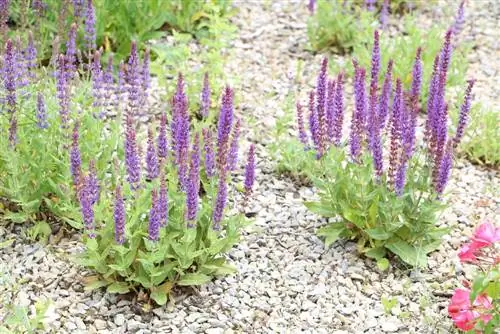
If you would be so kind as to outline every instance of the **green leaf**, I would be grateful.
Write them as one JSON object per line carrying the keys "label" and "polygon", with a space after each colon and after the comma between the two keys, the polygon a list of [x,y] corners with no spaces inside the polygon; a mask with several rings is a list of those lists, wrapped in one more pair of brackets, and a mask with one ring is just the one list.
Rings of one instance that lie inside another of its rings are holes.
{"label": "green leaf", "polygon": [[159,305],[163,305],[167,303],[168,297],[167,293],[160,289],[155,289],[155,290],[151,292],[150,297]]}
{"label": "green leaf", "polygon": [[388,269],[389,267],[389,263],[388,259],[384,258],[380,258],[377,262],[377,268],[378,266],[379,270],[384,271]]}
{"label": "green leaf", "polygon": [[370,258],[377,259],[377,260],[383,258],[386,254],[387,253],[385,248],[383,247],[373,247],[375,248],[371,248],[364,252],[364,255]]}
{"label": "green leaf", "polygon": [[202,285],[209,282],[211,279],[211,277],[207,275],[198,273],[190,273],[182,276],[180,280],[176,283],[179,285],[184,286],[198,285]]}
{"label": "green leaf", "polygon": [[390,242],[386,244],[386,248],[395,254],[400,257],[400,259],[414,267],[425,267],[427,264],[427,258],[425,253],[420,249],[416,249],[415,247],[400,239],[395,240]]}
{"label": "green leaf", "polygon": [[325,237],[325,246],[328,247],[340,238],[341,234],[346,231],[346,229],[344,225],[340,223],[335,223],[319,229],[317,233],[318,237],[319,236]]}
{"label": "green leaf", "polygon": [[99,279],[99,276],[95,275],[96,276],[90,276],[83,279],[84,286],[84,290],[87,291],[91,291],[105,286],[108,285],[108,282],[104,280]]}
{"label": "green leaf", "polygon": [[128,292],[129,292],[130,288],[129,288],[128,284],[127,284],[123,282],[114,282],[107,287],[107,292],[109,293],[113,293],[124,294]]}
{"label": "green leaf", "polygon": [[386,240],[388,239],[393,235],[385,231],[383,227],[375,227],[377,228],[367,229],[366,232],[372,239],[379,240]]}
{"label": "green leaf", "polygon": [[337,214],[331,206],[318,202],[304,202],[304,204],[311,212],[315,213],[324,217],[333,217],[337,216]]}

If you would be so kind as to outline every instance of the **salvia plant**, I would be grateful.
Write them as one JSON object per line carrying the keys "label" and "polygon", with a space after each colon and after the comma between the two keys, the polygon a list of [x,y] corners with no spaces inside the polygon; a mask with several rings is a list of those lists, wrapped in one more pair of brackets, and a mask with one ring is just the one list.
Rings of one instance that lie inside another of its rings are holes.
{"label": "salvia plant", "polygon": [[[444,206],[443,198],[445,187],[449,180],[455,149],[462,139],[470,108],[473,81],[468,82],[455,134],[449,132],[448,104],[446,100],[446,83],[452,52],[452,33],[448,30],[441,51],[436,55],[427,102],[428,115],[422,125],[418,115],[422,108],[420,101],[423,77],[422,50],[418,49],[414,57],[411,86],[409,90],[404,89],[401,79],[392,73],[395,61],[390,60],[385,69],[381,65],[381,51],[376,30],[370,72],[354,60],[355,74],[353,79],[354,93],[354,104],[350,125],[344,124],[346,104],[344,93],[345,76],[343,72],[332,78],[328,77],[328,62],[326,57],[322,62],[315,89],[309,93],[307,103],[297,103],[297,120],[298,140],[288,143],[282,151],[282,165],[293,172],[305,175],[310,178],[318,189],[319,201],[305,203],[310,210],[325,217],[339,217],[338,222],[332,223],[320,229],[318,235],[325,237],[327,246],[340,238],[357,240],[360,253],[377,260],[382,268],[388,265],[387,257],[392,253],[410,265],[421,267],[426,265],[426,255],[439,246],[441,236],[447,233],[448,229],[436,227],[437,214]],[[383,84],[379,85],[378,75],[385,71]],[[349,131],[349,137],[344,140],[344,130]]]}
{"label": "salvia plant", "polygon": [[[238,203],[230,200],[231,189],[229,183],[238,165],[238,143],[241,120],[235,115],[233,103],[234,93],[230,86],[224,89],[216,128],[201,123],[196,126],[191,121],[183,76],[179,74],[175,92],[171,100],[171,114],[161,114],[159,124],[149,124],[146,147],[140,148],[136,132],[137,114],[143,107],[137,100],[129,100],[124,113],[124,128],[121,141],[124,154],[110,162],[107,169],[112,178],[98,178],[92,164],[78,176],[76,191],[81,207],[82,222],[85,227],[85,239],[86,249],[79,260],[81,264],[96,271],[98,275],[88,280],[89,287],[107,286],[108,292],[123,293],[133,290],[145,289],[158,304],[165,304],[174,286],[199,285],[210,281],[213,277],[228,274],[234,271],[223,256],[238,240],[241,227],[246,223],[243,214],[225,215],[227,211],[242,212],[250,196],[255,177],[255,147],[250,147],[246,166],[242,200]],[[201,105],[206,107],[209,87],[206,82]],[[136,61],[133,53],[128,62],[132,67]],[[129,80],[129,90],[134,89],[135,96],[134,80]],[[137,92],[139,98],[143,89],[139,86]],[[129,68],[128,75],[136,75]]]}
{"label": "salvia plant", "polygon": [[458,255],[461,263],[475,267],[474,277],[471,281],[467,280],[463,280],[464,287],[456,289],[451,298],[448,308],[448,313],[457,328],[468,333],[496,333],[500,324],[500,258],[498,252],[498,245],[500,241],[500,228],[495,226],[493,222],[486,221],[477,227],[469,243],[462,246]]}

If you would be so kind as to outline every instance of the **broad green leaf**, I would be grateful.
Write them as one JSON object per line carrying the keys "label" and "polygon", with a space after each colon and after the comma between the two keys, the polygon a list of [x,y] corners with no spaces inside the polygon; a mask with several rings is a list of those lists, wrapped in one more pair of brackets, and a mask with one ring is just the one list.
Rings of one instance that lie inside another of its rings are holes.
{"label": "broad green leaf", "polygon": [[180,280],[176,283],[179,285],[183,286],[187,286],[196,285],[194,286],[202,285],[209,282],[211,279],[211,277],[207,275],[198,273],[190,273],[182,276]]}
{"label": "broad green leaf", "polygon": [[317,202],[304,202],[304,204],[311,212],[315,213],[324,217],[333,217],[337,216],[337,214],[332,207],[323,203]]}
{"label": "broad green leaf", "polygon": [[159,305],[163,305],[167,303],[168,297],[167,293],[160,289],[156,289],[152,291],[150,295],[151,299],[152,299]]}
{"label": "broad green leaf", "polygon": [[364,255],[370,258],[379,259],[383,258],[386,254],[387,252],[385,248],[383,247],[374,247],[376,248],[371,248],[364,252]]}
{"label": "broad green leaf", "polygon": [[370,237],[371,238],[377,240],[386,240],[388,239],[393,235],[385,231],[383,227],[376,227],[378,228],[367,229],[366,232]]}
{"label": "broad green leaf", "polygon": [[317,233],[318,237],[319,236],[325,237],[325,246],[328,247],[340,238],[341,234],[346,231],[345,227],[343,224],[339,223],[335,223],[319,229]]}
{"label": "broad green leaf", "polygon": [[401,258],[401,260],[415,267],[425,267],[427,264],[427,259],[426,255],[422,250],[418,249],[404,241],[400,239],[396,239],[386,244],[386,248]]}
{"label": "broad green leaf", "polygon": [[100,279],[100,277],[96,275],[92,276],[88,276],[83,278],[82,281],[84,285],[84,290],[89,291],[95,290],[105,286],[109,284],[107,281]]}
{"label": "broad green leaf", "polygon": [[123,282],[114,282],[107,287],[107,292],[109,293],[113,293],[124,294],[130,291],[129,285]]}

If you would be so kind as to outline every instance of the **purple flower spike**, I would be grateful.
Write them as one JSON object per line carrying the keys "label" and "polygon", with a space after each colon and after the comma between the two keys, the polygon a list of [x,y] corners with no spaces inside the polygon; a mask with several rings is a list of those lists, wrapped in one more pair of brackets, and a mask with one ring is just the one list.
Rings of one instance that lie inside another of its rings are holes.
{"label": "purple flower spike", "polygon": [[164,226],[168,224],[168,214],[169,210],[168,205],[168,191],[166,183],[165,176],[161,174],[161,181],[159,197],[159,204],[160,220],[161,226]]}
{"label": "purple flower spike", "polygon": [[4,38],[6,37],[9,27],[8,29],[9,12],[10,0],[0,0],[0,32]]}
{"label": "purple flower spike", "polygon": [[368,11],[372,12],[376,10],[375,9],[376,0],[365,0],[365,4]]}
{"label": "purple flower spike", "polygon": [[199,179],[200,154],[199,143],[199,136],[197,133],[195,136],[191,154],[190,163],[189,178],[189,182],[187,190],[186,205],[187,209],[186,216],[188,223],[188,228],[193,226],[192,222],[196,221],[196,217],[198,209],[198,197],[200,180]]}
{"label": "purple flower spike", "polygon": [[402,82],[398,77],[396,87],[392,109],[391,125],[390,130],[390,150],[389,159],[390,163],[389,166],[388,175],[389,183],[393,185],[395,184],[395,176],[396,170],[400,164],[399,162],[399,158],[401,150],[402,130],[402,121],[404,104],[403,95]]}
{"label": "purple flower spike", "polygon": [[175,161],[178,166],[178,172],[181,189],[185,191],[188,185],[187,176],[188,168],[188,164],[190,129],[190,125],[188,109],[188,103],[186,95],[184,91],[184,82],[182,74],[179,74],[177,84],[177,88],[173,98],[173,118],[171,126],[172,128],[172,138],[175,156]]}
{"label": "purple flower spike", "polygon": [[374,42],[372,51],[371,68],[371,82],[373,85],[373,82],[378,82],[378,76],[380,69],[381,63],[380,46],[379,37],[379,33],[376,29],[374,32]]}
{"label": "purple flower spike", "polygon": [[209,114],[209,110],[210,108],[211,102],[210,98],[211,94],[209,79],[208,73],[205,73],[204,77],[203,86],[201,97],[201,115],[206,118]]}
{"label": "purple flower spike", "polygon": [[140,74],[139,61],[136,42],[134,41],[131,45],[131,49],[127,68],[127,72],[126,80],[128,84],[128,108],[127,112],[135,115],[139,109],[141,96],[141,79]]}
{"label": "purple flower spike", "polygon": [[401,161],[399,165],[396,173],[396,177],[394,185],[394,189],[397,196],[401,196],[403,193],[406,180],[407,163],[407,159],[405,157],[401,157]]}
{"label": "purple flower spike", "polygon": [[304,122],[303,109],[302,105],[298,102],[297,101],[296,107],[297,113],[297,117],[298,135],[300,142],[304,145],[304,149],[307,150],[308,148],[308,138],[307,134],[305,130]]}
{"label": "purple flower spike", "polygon": [[9,124],[9,130],[8,128],[9,136],[8,138],[9,142],[9,147],[13,149],[17,143],[17,118],[15,114],[14,113],[11,117]]}
{"label": "purple flower spike", "polygon": [[103,75],[101,64],[100,52],[96,50],[93,57],[93,61],[91,65],[92,90],[94,99],[93,104],[94,107],[101,107],[103,104],[103,97],[102,92],[104,84]]}
{"label": "purple flower spike", "polygon": [[28,77],[32,80],[33,80],[35,76],[34,69],[36,68],[37,64],[37,51],[34,42],[33,38],[33,34],[30,30],[28,37],[28,44],[25,51],[25,60],[27,68],[28,73]]}
{"label": "purple flower spike", "polygon": [[380,128],[383,129],[386,123],[389,111],[389,103],[391,98],[392,88],[392,75],[393,61],[389,60],[385,76],[381,95],[379,101],[379,108]]}
{"label": "purple flower spike", "polygon": [[336,146],[340,146],[340,140],[341,142],[343,124],[344,114],[343,90],[343,73],[339,73],[336,81],[335,96],[334,100],[335,102],[334,117],[333,122],[334,120],[333,133],[333,141]]}
{"label": "purple flower spike", "polygon": [[379,35],[378,31],[374,31],[374,44],[372,52],[371,69],[371,77],[369,97],[369,106],[367,118],[367,125],[369,133],[369,146],[373,151],[373,147],[372,138],[375,140],[379,133],[379,126],[377,125],[379,121],[377,113],[377,100],[378,80],[378,76],[380,69],[380,54],[379,39]]}
{"label": "purple flower spike", "polygon": [[18,75],[18,68],[16,62],[16,55],[12,41],[9,39],[5,44],[5,48],[3,58],[2,74],[3,78],[3,83],[6,94],[7,110],[11,115],[15,115],[17,99],[16,91],[17,85],[16,83]]}
{"label": "purple flower spike", "polygon": [[56,72],[56,91],[57,89],[56,95],[59,101],[59,112],[61,120],[61,126],[64,130],[68,128],[69,115],[70,103],[70,88],[67,74],[66,69],[66,61],[65,56],[61,54],[58,59],[57,67]]}
{"label": "purple flower spike", "polygon": [[363,68],[355,66],[355,71],[354,84],[355,106],[351,124],[349,144],[350,142],[350,153],[353,161],[358,162],[361,154],[361,143],[363,139],[365,131],[366,99],[365,79],[366,75],[366,70]]}
{"label": "purple flower spike", "polygon": [[380,20],[382,28],[383,29],[385,29],[388,23],[389,13],[389,0],[384,0],[380,14]]}
{"label": "purple flower spike", "polygon": [[316,2],[316,0],[309,0],[308,5],[308,9],[311,15],[314,14],[315,10]]}
{"label": "purple flower spike", "polygon": [[83,0],[74,0],[72,1],[73,5],[73,13],[76,18],[81,18],[84,12],[84,5],[85,1]]}
{"label": "purple flower spike", "polygon": [[475,80],[469,80],[466,90],[463,103],[460,109],[460,111],[457,128],[455,136],[453,140],[453,147],[457,147],[463,137],[465,128],[467,124],[469,116],[471,105],[471,101],[472,97],[471,95]]}
{"label": "purple flower spike", "polygon": [[79,183],[77,187],[78,191],[78,196],[81,209],[84,226],[89,238],[93,239],[95,236],[94,232],[95,228],[94,223],[94,215],[93,204],[90,192],[90,188],[89,177],[82,176]]}
{"label": "purple flower spike", "polygon": [[160,125],[157,142],[158,151],[158,155],[161,159],[165,159],[167,157],[168,153],[167,132],[167,116],[165,112],[161,115]]}
{"label": "purple flower spike", "polygon": [[335,109],[335,93],[336,95],[335,87],[336,83],[335,80],[328,80],[327,89],[326,113],[327,122],[328,138],[331,143],[333,140],[334,127]]}
{"label": "purple flower spike", "polygon": [[87,4],[85,14],[85,24],[84,28],[85,34],[84,36],[88,50],[96,49],[96,31],[95,27],[96,23],[95,16],[95,10],[91,0],[87,0]]}
{"label": "purple flower spike", "polygon": [[222,101],[222,105],[219,116],[218,125],[217,150],[217,167],[219,171],[219,175],[226,174],[222,171],[227,169],[230,132],[231,132],[234,117],[233,102],[233,93],[232,89],[228,86],[225,90],[223,94]]}
{"label": "purple flower spike", "polygon": [[319,125],[318,118],[315,106],[315,96],[314,91],[311,91],[309,95],[309,127],[311,135],[316,151],[318,151],[319,141]]}
{"label": "purple flower spike", "polygon": [[327,80],[328,60],[325,56],[322,61],[321,65],[321,69],[319,74],[317,78],[316,97],[316,107],[318,134],[318,143],[317,154],[319,158],[324,155],[326,151],[328,126],[327,121],[327,117],[325,109],[327,88]]}
{"label": "purple flower spike", "polygon": [[247,162],[245,170],[245,174],[244,189],[245,198],[248,199],[249,196],[252,192],[252,188],[255,181],[255,146],[253,143],[250,147],[248,154]]}
{"label": "purple flower spike", "polygon": [[229,170],[233,171],[236,169],[238,162],[238,143],[240,131],[240,119],[237,119],[236,123],[234,127],[231,140],[231,144],[229,154]]}
{"label": "purple flower spike", "polygon": [[76,69],[76,48],[77,28],[77,24],[73,23],[70,28],[68,35],[68,39],[66,45],[66,64],[65,62],[67,74],[69,79],[72,79],[75,73]]}
{"label": "purple flower spike", "polygon": [[215,173],[215,155],[214,151],[212,133],[210,129],[203,128],[205,129],[202,130],[203,136],[205,156],[205,172],[208,178],[214,177]]}
{"label": "purple flower spike", "polygon": [[453,34],[454,35],[458,35],[463,30],[464,22],[465,24],[464,9],[465,1],[462,1],[459,6],[456,16],[455,21],[451,29]]}
{"label": "purple flower spike", "polygon": [[141,73],[142,79],[142,102],[143,104],[147,104],[148,96],[148,92],[151,86],[150,64],[150,51],[148,47],[145,51],[143,60]]}
{"label": "purple flower spike", "polygon": [[47,113],[46,106],[43,94],[40,92],[38,92],[37,97],[36,113],[37,123],[38,128],[43,129],[44,129],[48,128]]}
{"label": "purple flower spike", "polygon": [[152,189],[152,199],[151,208],[149,214],[149,229],[148,227],[149,240],[156,242],[159,240],[160,222],[159,208],[158,199],[158,193],[156,189]]}
{"label": "purple flower spike", "polygon": [[154,143],[153,131],[150,127],[148,130],[147,152],[146,153],[146,160],[147,180],[153,180],[159,176],[159,166],[158,159]]}
{"label": "purple flower spike", "polygon": [[451,172],[452,163],[453,157],[453,146],[451,141],[448,141],[447,145],[446,150],[442,158],[439,166],[438,177],[437,181],[435,184],[435,190],[439,197],[441,196],[448,182]]}
{"label": "purple flower spike", "polygon": [[123,244],[125,240],[125,222],[126,218],[124,200],[121,190],[121,186],[119,184],[115,190],[114,216],[115,230],[115,240],[117,244]]}
{"label": "purple flower spike", "polygon": [[127,173],[127,179],[133,191],[139,188],[140,180],[140,166],[137,146],[136,141],[136,133],[132,119],[132,115],[127,115],[126,122],[125,154],[125,161]]}
{"label": "purple flower spike", "polygon": [[90,197],[91,203],[94,204],[99,200],[100,194],[100,189],[99,182],[97,176],[97,171],[95,163],[95,160],[91,159],[89,164],[88,185],[89,189],[88,189]]}
{"label": "purple flower spike", "polygon": [[218,189],[216,197],[215,207],[213,211],[213,230],[220,230],[220,223],[222,220],[224,210],[226,205],[227,197],[227,190],[226,177],[224,173],[219,176]]}
{"label": "purple flower spike", "polygon": [[70,170],[72,177],[74,186],[78,184],[80,180],[81,168],[81,156],[79,146],[79,124],[77,121],[74,125],[72,139],[72,144],[70,152]]}

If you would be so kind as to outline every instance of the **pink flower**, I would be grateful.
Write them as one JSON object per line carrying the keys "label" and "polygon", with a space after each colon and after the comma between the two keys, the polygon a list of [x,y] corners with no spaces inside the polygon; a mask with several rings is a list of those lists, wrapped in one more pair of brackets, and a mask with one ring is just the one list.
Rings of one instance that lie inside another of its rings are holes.
{"label": "pink flower", "polygon": [[489,246],[494,243],[500,241],[500,227],[496,228],[489,222],[485,222],[476,228],[474,235],[472,239],[481,247],[485,247]]}
{"label": "pink flower", "polygon": [[458,255],[459,258],[461,263],[468,262],[476,262],[477,260],[476,255],[476,251],[480,248],[481,248],[479,245],[474,242],[463,245],[460,249]]}
{"label": "pink flower", "polygon": [[466,289],[456,289],[448,307],[448,313],[457,327],[462,330],[467,331],[474,328],[478,320],[482,320],[486,324],[492,319],[492,315],[487,313],[486,312],[492,309],[491,299],[484,294],[477,296],[473,304],[471,304],[470,297],[470,290]]}

